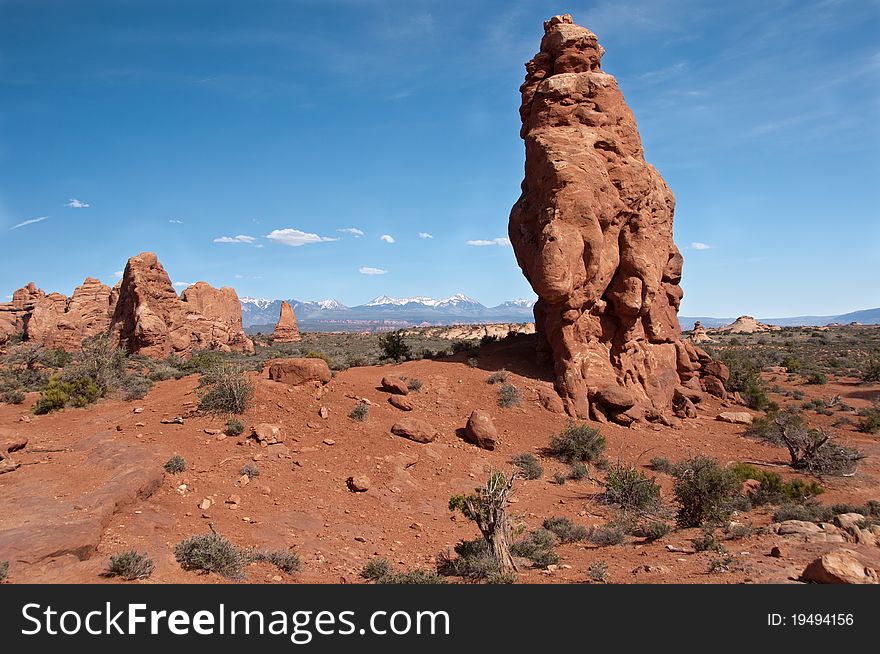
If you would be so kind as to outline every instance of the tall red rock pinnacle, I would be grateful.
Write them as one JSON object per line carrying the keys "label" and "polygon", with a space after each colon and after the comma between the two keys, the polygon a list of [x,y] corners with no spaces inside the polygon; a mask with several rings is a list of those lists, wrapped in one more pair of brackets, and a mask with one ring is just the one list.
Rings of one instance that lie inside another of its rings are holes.
{"label": "tall red rock pinnacle", "polygon": [[510,214],[509,233],[519,265],[539,298],[534,310],[540,351],[553,358],[557,388],[570,415],[627,423],[642,419],[668,421],[677,405],[700,394],[700,355],[691,344],[682,343],[677,313],[682,294],[680,284],[683,259],[672,239],[674,196],[656,169],[646,162],[636,122],[615,80],[600,69],[604,50],[594,34],[565,15],[547,20],[539,54],[527,63],[520,110],[526,153],[525,175],[521,195]]}
{"label": "tall red rock pinnacle", "polygon": [[282,301],[280,311],[279,319],[274,329],[272,337],[274,342],[281,343],[297,342],[301,340],[294,311],[291,305],[287,301]]}

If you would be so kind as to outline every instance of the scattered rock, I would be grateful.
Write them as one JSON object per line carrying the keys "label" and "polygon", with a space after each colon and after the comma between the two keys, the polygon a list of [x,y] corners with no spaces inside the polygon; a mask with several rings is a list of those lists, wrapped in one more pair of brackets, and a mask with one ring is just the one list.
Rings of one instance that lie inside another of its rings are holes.
{"label": "scattered rock", "polygon": [[164,418],[160,420],[160,424],[184,424],[184,418],[180,416],[176,416],[169,418]]}
{"label": "scattered rock", "polygon": [[776,558],[785,558],[786,554],[785,550],[779,546],[773,546],[770,551],[770,556]]}
{"label": "scattered rock", "polygon": [[355,492],[364,492],[368,491],[371,485],[370,479],[365,475],[355,475],[350,477],[345,481],[350,491]]}
{"label": "scattered rock", "polygon": [[262,445],[273,445],[284,441],[283,429],[281,425],[268,423],[259,423],[253,427],[251,436],[257,440]]}
{"label": "scattered rock", "polygon": [[865,565],[857,558],[857,554],[851,550],[845,549],[838,549],[827,553],[816,559],[806,567],[801,576],[802,581],[825,584],[879,584],[878,575],[876,570]]}
{"label": "scattered rock", "polygon": [[858,527],[860,523],[865,520],[865,516],[859,513],[851,512],[849,513],[838,514],[834,519],[834,523],[839,527],[843,529],[848,530],[854,527]]}
{"label": "scattered rock", "polygon": [[470,415],[465,428],[465,435],[468,441],[483,449],[490,450],[494,450],[497,438],[497,431],[491,416],[485,411],[476,408]]}
{"label": "scattered rock", "polygon": [[394,424],[391,428],[391,433],[419,443],[429,443],[434,441],[439,435],[438,431],[429,423],[415,418],[406,418]]}
{"label": "scattered rock", "polygon": [[389,398],[389,403],[393,406],[403,411],[410,411],[414,409],[414,405],[412,401],[408,398],[401,395],[391,395]]}
{"label": "scattered rock", "polygon": [[408,395],[409,391],[406,382],[398,378],[391,375],[387,375],[382,378],[380,384],[382,389],[387,392],[404,396]]}
{"label": "scattered rock", "polygon": [[208,510],[213,504],[213,500],[209,498],[205,498],[200,502],[199,507],[202,510]]}
{"label": "scattered rock", "polygon": [[737,424],[750,425],[753,421],[753,415],[747,412],[722,412],[716,416],[716,420],[732,424]]}
{"label": "scattered rock", "polygon": [[223,429],[213,428],[205,428],[204,431],[205,434],[215,436],[223,433]]}
{"label": "scattered rock", "polygon": [[332,378],[332,374],[326,361],[319,358],[292,358],[290,359],[276,360],[269,364],[268,375],[270,380],[294,386],[298,386],[310,382],[328,383]]}
{"label": "scattered rock", "polygon": [[329,416],[329,410],[326,406],[321,406],[318,412],[319,417],[326,420]]}
{"label": "scattered rock", "polygon": [[326,445],[330,446],[335,445],[335,440],[334,440],[330,438],[324,438],[322,442]]}

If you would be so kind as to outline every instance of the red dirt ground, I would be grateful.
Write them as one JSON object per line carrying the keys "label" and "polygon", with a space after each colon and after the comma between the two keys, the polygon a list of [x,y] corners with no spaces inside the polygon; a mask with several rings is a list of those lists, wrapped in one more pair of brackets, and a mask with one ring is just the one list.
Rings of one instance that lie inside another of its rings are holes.
{"label": "red dirt ground", "polygon": [[[197,376],[157,383],[145,399],[132,402],[106,400],[90,407],[41,416],[29,415],[37,394],[30,394],[24,406],[0,405],[0,437],[27,435],[29,446],[14,456],[24,465],[0,478],[0,531],[23,525],[9,569],[9,582],[116,583],[102,575],[110,555],[131,547],[148,552],[157,564],[151,579],[139,583],[225,583],[221,577],[182,571],[172,551],[183,538],[208,532],[210,524],[239,546],[278,549],[294,548],[302,557],[304,571],[289,576],[264,563],[247,566],[248,582],[360,583],[359,569],[371,556],[384,556],[399,567],[433,567],[438,551],[479,535],[474,525],[446,508],[450,496],[479,485],[490,467],[508,468],[510,456],[527,451],[539,455],[551,436],[566,426],[567,417],[544,410],[537,401],[537,388],[551,386],[535,368],[510,365],[529,358],[522,345],[485,347],[479,368],[469,367],[461,355],[447,360],[423,360],[379,367],[359,367],[340,372],[325,388],[285,386],[256,375],[256,400],[244,418],[245,434],[220,440],[203,430],[224,428],[225,418],[195,415]],[[607,564],[609,581],[617,583],[718,583],[785,582],[796,578],[810,560],[839,544],[795,542],[769,533],[724,543],[736,560],[730,573],[707,573],[713,554],[672,551],[668,548],[687,548],[698,530],[675,531],[650,545],[632,537],[625,544],[601,548],[590,544],[560,545],[561,565],[554,571],[523,569],[518,580],[533,583],[589,582],[588,566],[599,559]],[[699,407],[700,417],[675,427],[598,425],[608,440],[608,457],[646,466],[652,457],[663,456],[673,461],[696,454],[708,454],[724,464],[735,461],[784,462],[785,452],[744,437],[744,426],[719,423],[714,417],[729,406],[709,397]],[[531,530],[550,516],[565,516],[583,525],[603,524],[612,511],[600,501],[601,487],[589,481],[552,482],[555,471],[566,472],[569,466],[541,457],[545,472],[540,480],[518,482],[510,509]],[[860,502],[880,497],[880,445],[877,438],[846,429],[837,432],[868,455],[854,477],[824,479],[823,503]],[[475,407],[493,414],[500,438],[495,452],[483,451],[456,436]],[[835,379],[823,386],[798,385],[808,398],[837,395],[856,408],[867,406],[880,391],[848,379]],[[409,395],[417,408],[406,414],[391,406],[377,384],[386,373],[422,379],[423,389]],[[391,425],[405,414],[435,424],[441,435],[431,444],[417,444],[390,434]],[[251,425],[262,422],[283,424],[289,456],[282,456],[246,438]],[[510,380],[524,393],[521,406],[504,410],[497,405],[497,387],[486,383],[489,370],[511,369]],[[181,475],[163,474],[162,465],[174,452],[184,456],[190,468]],[[360,396],[373,402],[366,422],[356,424],[347,415]],[[772,508],[761,508],[735,518],[758,527],[769,525]],[[350,493],[345,479],[363,473],[373,481],[368,493]],[[239,486],[240,468],[251,461],[261,473],[245,486]],[[876,568],[880,549],[847,543]],[[658,473],[665,500],[671,500],[671,477]],[[810,414],[813,421],[827,427],[836,418]],[[160,419],[184,415],[185,424],[160,424]],[[233,510],[224,502],[231,495],[241,496],[240,506]],[[784,547],[784,558],[769,557],[773,545]],[[198,507],[204,497],[215,500],[206,512]],[[317,414],[322,405],[330,411],[326,421]],[[772,383],[791,388],[780,374]],[[789,477],[785,466],[773,469]]]}

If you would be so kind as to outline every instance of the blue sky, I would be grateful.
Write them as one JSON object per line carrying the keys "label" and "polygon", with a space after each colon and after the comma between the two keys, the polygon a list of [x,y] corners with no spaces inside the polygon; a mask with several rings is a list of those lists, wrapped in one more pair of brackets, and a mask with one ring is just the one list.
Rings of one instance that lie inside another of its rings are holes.
{"label": "blue sky", "polygon": [[234,2],[223,0],[0,0],[0,299],[33,278],[42,288],[68,293],[88,274],[113,284],[128,255],[155,250],[174,281],[232,285],[243,295],[313,299],[332,297],[352,306],[381,294],[446,296],[461,291],[489,305],[531,293],[504,238],[510,208],[518,196],[524,163],[517,108],[524,63],[537,51],[545,18],[565,11],[597,33],[607,52],[602,67],[616,77],[638,120],[648,159],[660,170],[677,197],[675,237],[685,256],[683,314],[716,316],[830,314],[880,305],[880,211],[880,4],[865,0],[698,2],[686,0],[551,2],[305,0]]}

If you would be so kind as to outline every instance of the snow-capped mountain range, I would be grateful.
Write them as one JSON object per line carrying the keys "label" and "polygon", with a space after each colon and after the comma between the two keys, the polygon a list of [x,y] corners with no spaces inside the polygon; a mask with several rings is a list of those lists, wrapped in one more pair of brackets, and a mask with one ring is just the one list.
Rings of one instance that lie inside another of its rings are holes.
{"label": "snow-capped mountain range", "polygon": [[[348,307],[333,299],[314,301],[287,300],[293,307],[299,324],[307,329],[343,329],[347,323],[356,327],[364,324],[439,325],[466,322],[470,323],[503,322],[527,322],[533,320],[532,308],[535,300],[519,299],[508,301],[494,307],[488,307],[463,294],[456,294],[446,298],[434,298],[422,296],[399,298],[382,295],[362,305]],[[244,327],[250,331],[267,330],[277,321],[280,309],[281,300],[251,297],[240,297]]]}

